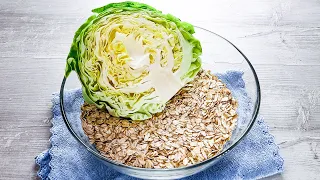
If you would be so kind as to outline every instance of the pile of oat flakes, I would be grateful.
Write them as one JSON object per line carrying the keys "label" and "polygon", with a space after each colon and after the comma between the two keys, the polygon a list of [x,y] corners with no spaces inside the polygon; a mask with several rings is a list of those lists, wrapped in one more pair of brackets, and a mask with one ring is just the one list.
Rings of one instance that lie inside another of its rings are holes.
{"label": "pile of oat flakes", "polygon": [[106,111],[98,109],[93,105],[85,104],[82,107],[82,113],[81,118],[84,131],[88,135],[90,142],[95,144],[97,149],[106,157],[118,162],[131,166],[146,168],[173,168],[191,165],[205,160],[214,156],[222,149],[224,144],[230,139],[232,131],[236,125],[237,116],[236,112],[237,104],[236,100],[232,96],[230,90],[215,76],[208,71],[202,70],[193,81],[181,89],[167,104],[164,111],[155,115],[153,118],[143,121],[132,121],[110,116]]}

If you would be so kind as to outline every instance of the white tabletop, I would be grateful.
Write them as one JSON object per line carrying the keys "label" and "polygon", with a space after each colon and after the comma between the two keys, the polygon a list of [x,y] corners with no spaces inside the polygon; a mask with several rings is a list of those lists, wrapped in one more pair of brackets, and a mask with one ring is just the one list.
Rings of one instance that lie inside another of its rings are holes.
{"label": "white tabletop", "polygon": [[[301,1],[297,0],[249,0],[199,1],[149,0],[144,2],[193,24],[213,31],[227,38],[240,48],[252,62],[260,79],[262,94],[261,114],[270,127],[270,131],[275,137],[276,142],[280,147],[280,153],[285,159],[285,170],[283,174],[272,177],[270,179],[320,179],[320,38],[320,0]],[[49,146],[51,112],[50,108],[51,104],[50,100],[52,92],[58,91],[64,73],[65,61],[74,33],[80,24],[88,17],[91,9],[112,1],[103,0],[90,2],[86,0],[58,0],[52,1],[28,0],[0,0],[0,83],[0,140],[0,179],[30,179],[36,177],[36,167],[34,163],[34,157]]]}

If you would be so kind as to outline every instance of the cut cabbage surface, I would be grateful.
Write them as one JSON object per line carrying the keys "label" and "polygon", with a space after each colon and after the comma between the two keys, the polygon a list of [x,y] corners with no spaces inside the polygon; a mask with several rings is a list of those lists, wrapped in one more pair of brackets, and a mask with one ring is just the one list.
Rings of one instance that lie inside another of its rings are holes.
{"label": "cut cabbage surface", "polygon": [[95,104],[98,108],[107,109],[110,114],[117,117],[126,117],[135,120],[142,120],[150,118],[154,113],[161,112],[164,108],[166,103],[187,83],[191,81],[199,71],[201,67],[201,63],[200,56],[202,51],[200,43],[192,34],[194,33],[194,27],[190,24],[182,21],[170,14],[164,14],[150,6],[145,4],[134,2],[124,2],[120,3],[113,3],[93,10],[94,15],[88,18],[86,22],[79,28],[75,34],[70,52],[67,59],[66,76],[68,76],[72,70],[76,71],[82,84],[83,96],[86,102]]}

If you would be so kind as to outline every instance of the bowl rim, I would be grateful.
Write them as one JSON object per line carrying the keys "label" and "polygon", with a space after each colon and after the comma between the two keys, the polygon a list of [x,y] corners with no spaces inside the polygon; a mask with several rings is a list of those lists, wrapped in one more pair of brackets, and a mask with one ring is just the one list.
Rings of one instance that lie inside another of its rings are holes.
{"label": "bowl rim", "polygon": [[62,81],[60,91],[60,110],[64,121],[68,129],[71,133],[74,138],[81,144],[91,153],[101,160],[106,161],[111,164],[114,165],[133,170],[143,171],[164,172],[174,171],[181,170],[186,170],[195,168],[211,162],[221,157],[226,154],[230,151],[241,142],[251,129],[257,118],[259,112],[261,99],[261,93],[259,80],[255,70],[253,66],[249,60],[240,49],[235,46],[235,45],[225,38],[218,34],[204,28],[197,26],[193,27],[206,31],[219,37],[226,41],[231,45],[241,54],[248,64],[254,76],[255,81],[257,89],[256,105],[254,108],[253,116],[243,135],[239,138],[240,139],[228,148],[219,154],[215,156],[205,160],[189,166],[175,168],[165,169],[158,169],[144,168],[129,166],[115,161],[107,158],[93,150],[85,143],[82,140],[75,132],[72,128],[71,124],[70,124],[65,111],[63,94],[64,96],[64,88],[66,81],[67,77],[65,75]]}

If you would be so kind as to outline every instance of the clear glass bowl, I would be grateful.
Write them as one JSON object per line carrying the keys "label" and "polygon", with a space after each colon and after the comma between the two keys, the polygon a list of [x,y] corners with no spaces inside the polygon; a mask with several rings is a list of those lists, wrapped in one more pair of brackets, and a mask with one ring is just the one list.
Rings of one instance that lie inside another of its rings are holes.
{"label": "clear glass bowl", "polygon": [[[209,167],[213,166],[218,161],[238,144],[250,130],[256,120],[260,104],[260,87],[257,75],[252,65],[243,53],[234,45],[231,42],[217,34],[202,28],[196,26],[195,31],[196,31],[195,36],[200,40],[203,50],[202,58],[203,64],[203,69],[210,69],[214,74],[225,73],[228,71],[243,71],[243,76],[242,77],[246,85],[247,96],[251,99],[252,106],[249,111],[243,115],[239,114],[239,118],[246,119],[241,123],[239,123],[234,131],[230,140],[219,154],[205,161],[190,166],[171,169],[152,169],[132,167],[118,163],[105,157],[99,153],[84,134],[81,125],[81,120],[79,116],[77,123],[70,123],[68,117],[72,115],[65,108],[63,99],[64,89],[75,88],[80,88],[81,85],[75,73],[68,77],[68,79],[64,78],[61,86],[60,95],[60,105],[62,114],[65,122],[69,130],[75,139],[81,143],[86,149],[107,166],[125,174],[144,179],[175,179],[189,176],[204,170]],[[241,108],[241,103],[239,103],[239,108]]]}

